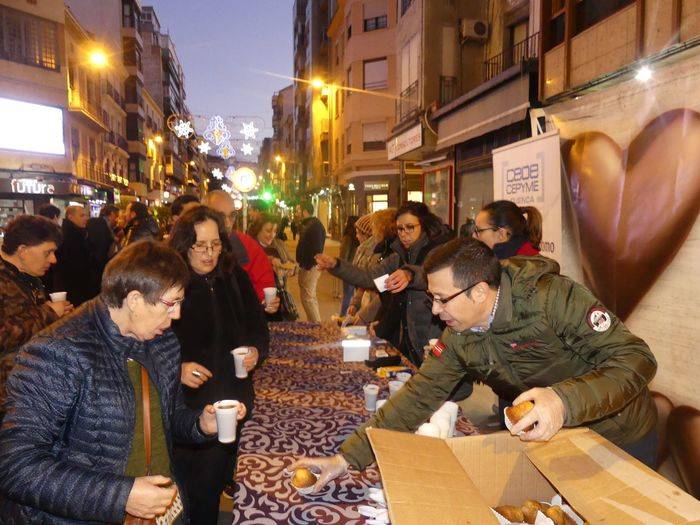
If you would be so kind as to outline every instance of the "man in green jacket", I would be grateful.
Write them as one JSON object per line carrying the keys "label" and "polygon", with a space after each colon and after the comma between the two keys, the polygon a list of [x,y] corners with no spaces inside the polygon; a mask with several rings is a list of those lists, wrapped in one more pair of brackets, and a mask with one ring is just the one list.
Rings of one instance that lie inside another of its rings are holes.
{"label": "man in green jacket", "polygon": [[352,466],[360,471],[375,461],[364,429],[371,427],[413,432],[439,408],[459,381],[465,377],[488,384],[499,397],[513,401],[513,405],[528,401],[534,402],[534,408],[510,430],[524,441],[548,441],[563,427],[588,426],[650,466],[654,464],[658,442],[655,406],[647,386],[655,374],[656,362],[647,345],[635,336],[584,287],[559,274],[559,266],[555,261],[542,257],[515,257],[500,264],[489,248],[479,241],[468,238],[454,240],[436,249],[424,264],[428,282],[428,300],[432,300],[432,310],[448,325],[442,337],[416,375],[367,422],[352,433],[341,446],[339,455],[328,458],[301,458],[294,466],[316,467],[321,470],[316,491]]}

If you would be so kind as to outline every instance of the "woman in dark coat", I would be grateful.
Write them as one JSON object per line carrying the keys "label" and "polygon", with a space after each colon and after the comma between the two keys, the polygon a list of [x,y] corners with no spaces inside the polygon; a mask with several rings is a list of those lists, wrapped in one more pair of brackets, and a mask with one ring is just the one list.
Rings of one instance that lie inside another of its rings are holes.
{"label": "woman in dark coat", "polygon": [[[170,245],[178,251],[188,263],[191,277],[182,306],[180,320],[173,327],[181,345],[182,358],[181,379],[184,387],[185,403],[191,408],[196,409],[219,400],[234,399],[246,405],[249,415],[253,410],[254,393],[251,375],[244,379],[237,378],[231,350],[242,345],[250,348],[245,363],[249,373],[268,355],[269,334],[264,313],[247,274],[234,260],[225,227],[224,216],[206,206],[199,206],[188,211],[179,218],[172,231]],[[176,445],[174,452],[175,473],[183,490],[189,521],[195,525],[217,524],[220,495],[234,475],[241,425],[239,425],[237,439],[233,444],[222,444],[217,441],[200,445]]]}
{"label": "woman in dark coat", "polygon": [[379,316],[379,326],[385,329],[380,331],[389,334],[390,341],[397,342],[398,349],[415,365],[420,366],[423,359],[423,346],[427,344],[429,339],[439,337],[444,328],[443,323],[432,312],[426,296],[427,279],[421,265],[432,249],[454,237],[453,233],[423,203],[407,202],[396,212],[397,235],[389,247],[390,253],[377,264],[367,269],[358,268],[342,260],[322,254],[315,256],[319,268],[330,270],[331,274],[355,285],[367,288],[375,287],[374,279],[388,274],[385,284],[387,290],[380,294],[391,299],[383,298]]}

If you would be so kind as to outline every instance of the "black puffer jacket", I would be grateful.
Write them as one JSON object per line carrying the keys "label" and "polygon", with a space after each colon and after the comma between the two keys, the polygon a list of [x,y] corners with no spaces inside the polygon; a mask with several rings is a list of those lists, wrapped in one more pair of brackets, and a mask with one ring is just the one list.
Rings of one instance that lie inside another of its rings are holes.
{"label": "black puffer jacket", "polygon": [[22,348],[7,385],[7,413],[0,431],[0,524],[31,524],[124,523],[126,503],[135,478],[124,476],[133,436],[135,420],[134,391],[127,372],[127,357],[140,362],[146,369],[159,391],[164,428],[169,451],[173,441],[198,442],[207,440],[196,427],[199,413],[184,406],[180,384],[180,358],[179,345],[174,333],[169,330],[158,338],[145,342],[122,336],[101,299],[97,298],[37,335]]}

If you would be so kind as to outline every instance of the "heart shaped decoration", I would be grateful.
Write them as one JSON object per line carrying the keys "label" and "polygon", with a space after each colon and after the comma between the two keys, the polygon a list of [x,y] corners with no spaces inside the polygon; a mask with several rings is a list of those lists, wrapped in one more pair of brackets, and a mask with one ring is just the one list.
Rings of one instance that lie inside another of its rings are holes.
{"label": "heart shaped decoration", "polygon": [[627,151],[623,151],[613,139],[601,132],[586,132],[575,137],[564,146],[563,153],[570,183],[573,205],[578,219],[582,254],[583,271],[588,285],[602,302],[624,320],[630,314],[682,246],[700,211],[700,114],[692,110],[678,109],[664,113],[646,125],[631,143]]}

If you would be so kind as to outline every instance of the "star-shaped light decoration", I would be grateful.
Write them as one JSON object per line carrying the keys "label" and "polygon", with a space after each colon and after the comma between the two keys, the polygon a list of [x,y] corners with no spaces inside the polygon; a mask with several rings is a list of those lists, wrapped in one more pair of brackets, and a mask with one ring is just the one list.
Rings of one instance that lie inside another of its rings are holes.
{"label": "star-shaped light decoration", "polygon": [[240,132],[248,140],[254,140],[256,134],[259,130],[255,126],[254,122],[252,121],[248,123],[242,123],[243,127]]}
{"label": "star-shaped light decoration", "polygon": [[181,120],[180,118],[174,128],[175,133],[178,137],[184,139],[188,138],[194,133],[194,129],[191,122],[188,120]]}
{"label": "star-shaped light decoration", "polygon": [[219,168],[216,168],[212,170],[212,176],[217,179],[220,180],[224,179],[223,178],[223,174]]}
{"label": "star-shaped light decoration", "polygon": [[232,189],[232,187],[226,184],[222,184],[221,187],[221,189],[229,193],[231,193]]}
{"label": "star-shaped light decoration", "polygon": [[201,154],[205,154],[205,155],[209,153],[211,149],[211,145],[207,142],[206,141],[202,141],[198,146],[199,151]]}
{"label": "star-shaped light decoration", "polygon": [[235,155],[236,153],[234,149],[229,141],[226,141],[221,144],[217,150],[217,154],[226,160]]}
{"label": "star-shaped light decoration", "polygon": [[241,150],[243,154],[247,156],[252,155],[253,151],[253,147],[250,143],[245,143],[241,146]]}

